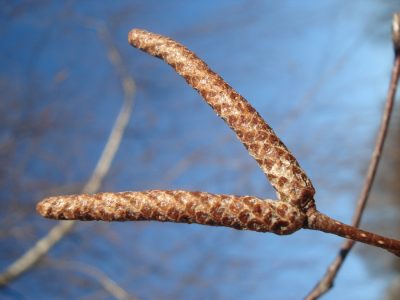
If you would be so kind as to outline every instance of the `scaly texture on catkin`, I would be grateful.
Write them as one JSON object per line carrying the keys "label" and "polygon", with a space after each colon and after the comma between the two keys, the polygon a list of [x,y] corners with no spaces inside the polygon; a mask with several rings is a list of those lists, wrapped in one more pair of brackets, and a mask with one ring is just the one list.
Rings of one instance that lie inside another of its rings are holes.
{"label": "scaly texture on catkin", "polygon": [[206,225],[223,226],[243,230],[250,230],[262,232],[271,232],[281,235],[289,234],[303,227],[305,216],[299,209],[281,201],[264,200],[255,197],[214,194],[203,192],[152,190],[139,192],[101,193],[92,195],[86,194],[50,197],[43,200],[37,205],[37,210],[43,217],[65,220],[93,220],[116,221],[129,221],[152,220],[164,222],[194,223]]}
{"label": "scaly texture on catkin", "polygon": [[299,165],[296,159],[254,108],[238,93],[223,80],[219,75],[214,72],[200,59],[194,53],[175,41],[166,37],[139,29],[134,29],[129,33],[128,40],[131,45],[153,56],[161,58],[175,69],[205,100],[236,134],[239,139],[244,145],[250,154],[258,163],[277,192],[279,199],[301,208],[313,204],[314,188],[310,180]]}
{"label": "scaly texture on catkin", "polygon": [[399,256],[400,252],[400,242],[395,240],[364,231],[332,219],[312,208],[305,213],[299,209],[283,201],[265,200],[250,196],[241,196],[214,194],[203,192],[192,192],[176,190],[171,191],[159,190],[150,190],[141,192],[127,192],[71,195],[50,197],[45,199],[38,203],[37,210],[43,217],[62,220],[78,220],[87,221],[91,220],[114,221],[134,221],[151,220],[165,222],[194,223],[205,225],[222,226],[234,228],[240,230],[249,230],[263,232],[272,232],[279,235],[290,234],[302,228],[322,231],[358,241],[385,249]]}

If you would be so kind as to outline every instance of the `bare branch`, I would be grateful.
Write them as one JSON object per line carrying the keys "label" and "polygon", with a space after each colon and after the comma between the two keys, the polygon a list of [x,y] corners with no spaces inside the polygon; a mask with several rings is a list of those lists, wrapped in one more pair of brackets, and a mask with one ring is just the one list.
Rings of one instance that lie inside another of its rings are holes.
{"label": "bare branch", "polygon": [[[353,218],[352,225],[358,227],[360,223],[362,214],[366,205],[380,159],[389,124],[390,118],[392,113],[396,92],[400,74],[400,14],[396,13],[393,17],[392,30],[393,48],[394,46],[395,56],[389,88],[380,128],[370,162],[362,191],[357,202],[357,206]],[[317,299],[328,291],[333,285],[334,280],[344,261],[356,242],[348,239],[342,246],[337,256],[328,268],[322,279],[320,280],[307,297],[308,300]]]}
{"label": "bare branch", "polygon": [[45,261],[46,264],[50,264],[51,266],[60,268],[65,269],[67,268],[76,271],[84,273],[92,277],[99,282],[99,283],[103,288],[106,291],[116,299],[119,300],[137,300],[138,298],[132,295],[131,295],[103,272],[97,268],[87,264],[81,262],[60,260],[55,261],[47,259]]}
{"label": "bare branch", "polygon": [[378,235],[370,232],[359,229],[356,227],[344,224],[329,217],[321,213],[314,209],[309,209],[306,214],[307,214],[307,225],[303,228],[311,229],[333,234],[349,239],[367,244],[385,249],[400,257],[400,240],[397,240]]}
{"label": "bare branch", "polygon": [[177,42],[164,36],[138,29],[134,29],[129,33],[128,40],[131,45],[146,52],[151,55],[161,58],[175,69],[205,100],[236,134],[248,151],[256,160],[277,192],[280,200],[288,202],[298,207],[305,207],[312,204],[315,191],[311,182],[294,157],[256,110],[238,93],[223,80],[219,75],[214,72],[200,59],[191,51]]}
{"label": "bare branch", "polygon": [[[133,78],[126,72],[119,52],[113,44],[108,40],[104,40],[109,35],[104,35],[106,28],[102,26],[98,33],[108,46],[108,52],[111,63],[113,64],[118,74],[122,74],[122,86],[124,93],[124,97],[121,109],[116,119],[106,144],[94,170],[90,178],[82,190],[83,193],[94,193],[98,191],[105,177],[108,172],[121,142],[124,131],[130,118],[133,107],[134,101],[133,101],[136,88]],[[76,223],[72,221],[62,221],[51,229],[48,234],[36,242],[36,244],[32,247],[19,258],[12,263],[4,272],[0,274],[0,287],[7,284],[19,276],[30,268],[58,242],[67,234],[68,234]]]}

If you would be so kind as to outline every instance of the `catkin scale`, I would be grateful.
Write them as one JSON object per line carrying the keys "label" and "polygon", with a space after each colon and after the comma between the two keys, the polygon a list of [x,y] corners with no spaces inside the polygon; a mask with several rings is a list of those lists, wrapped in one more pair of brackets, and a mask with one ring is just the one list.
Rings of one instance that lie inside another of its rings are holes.
{"label": "catkin scale", "polygon": [[260,115],[248,102],[248,101],[227,84],[219,75],[214,72],[200,59],[191,51],[177,42],[164,36],[139,29],[133,29],[128,36],[128,40],[131,45],[153,56],[158,57],[174,68],[176,72],[182,76],[189,85],[193,87],[236,134],[239,139],[244,145],[250,154],[258,163],[277,192],[279,199],[301,208],[309,206],[313,199],[315,192],[314,188],[310,180],[300,166],[295,158]]}
{"label": "catkin scale", "polygon": [[43,217],[66,220],[93,220],[116,221],[130,221],[151,220],[165,222],[194,223],[205,225],[222,226],[243,230],[250,230],[262,232],[271,232],[281,235],[290,234],[302,227],[306,216],[298,209],[282,201],[264,200],[254,197],[213,194],[204,192],[152,190],[139,192],[101,193],[92,195],[86,194],[50,197],[43,200],[37,205],[37,210]]}

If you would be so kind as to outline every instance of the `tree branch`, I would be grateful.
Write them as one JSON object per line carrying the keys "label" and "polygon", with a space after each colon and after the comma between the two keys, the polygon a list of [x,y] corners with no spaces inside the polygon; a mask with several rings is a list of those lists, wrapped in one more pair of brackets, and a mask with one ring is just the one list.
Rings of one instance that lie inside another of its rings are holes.
{"label": "tree branch", "polygon": [[75,261],[55,260],[57,261],[46,259],[45,263],[53,267],[64,269],[68,269],[79,272],[84,273],[92,277],[99,282],[99,283],[103,288],[106,291],[117,300],[138,300],[138,298],[133,295],[131,295],[103,272],[100,270],[90,265],[81,262]]}
{"label": "tree branch", "polygon": [[[370,162],[365,180],[364,185],[358,200],[352,223],[353,226],[358,227],[360,223],[363,212],[367,202],[368,198],[375,176],[381,155],[389,124],[390,118],[392,113],[400,72],[400,14],[396,13],[393,17],[392,30],[392,35],[394,51],[395,55],[391,78],[386,103],[384,110],[380,128]],[[344,261],[356,242],[352,240],[346,240],[343,244],[337,256],[328,268],[324,276],[307,296],[307,300],[317,299],[328,291],[333,285],[334,280]]]}
{"label": "tree branch", "polygon": [[[116,119],[102,153],[90,178],[81,191],[84,193],[93,193],[98,191],[104,179],[108,172],[121,142],[124,131],[130,118],[133,107],[134,101],[133,101],[136,88],[133,78],[126,72],[118,49],[112,44],[106,26],[97,27],[98,34],[108,47],[108,52],[110,61],[113,65],[119,75],[121,75],[122,86],[124,93],[124,97],[121,109]],[[27,251],[19,258],[12,263],[4,272],[0,274],[0,287],[6,285],[25,272],[30,268],[58,242],[67,234],[71,231],[75,224],[75,221],[61,221],[48,232],[47,235],[40,239]]]}

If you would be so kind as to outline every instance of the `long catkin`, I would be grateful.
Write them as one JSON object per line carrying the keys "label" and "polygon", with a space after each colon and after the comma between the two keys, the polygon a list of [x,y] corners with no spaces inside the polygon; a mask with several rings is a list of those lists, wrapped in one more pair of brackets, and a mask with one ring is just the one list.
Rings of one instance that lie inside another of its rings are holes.
{"label": "long catkin", "polygon": [[67,195],[51,197],[42,200],[37,206],[37,210],[43,217],[62,220],[77,220],[88,221],[92,220],[111,221],[152,221],[187,223],[194,223],[205,225],[229,227],[240,230],[249,230],[261,232],[270,232],[280,235],[290,234],[302,228],[316,230],[337,235],[382,248],[392,252],[396,255],[400,255],[400,242],[395,240],[358,229],[335,220],[313,209],[309,209],[306,214],[299,209],[285,202],[258,198],[250,196],[241,196],[214,194],[203,192],[192,192],[176,190],[169,191],[163,190],[148,190],[150,191]]}
{"label": "long catkin", "polygon": [[139,29],[133,29],[128,36],[128,40],[131,45],[153,56],[158,57],[174,68],[176,72],[182,76],[190,86],[195,89],[236,134],[239,139],[244,145],[250,154],[258,163],[277,192],[279,199],[290,203],[298,207],[309,206],[313,199],[315,192],[314,188],[310,180],[300,166],[295,158],[257,111],[251,106],[247,100],[238,93],[191,51],[177,42],[167,37]]}
{"label": "long catkin", "polygon": [[243,230],[250,230],[262,232],[272,232],[280,235],[292,233],[302,227],[306,216],[298,209],[282,201],[264,200],[255,197],[214,194],[203,192],[151,190],[139,192],[101,193],[92,195],[86,194],[50,197],[41,201],[37,206],[37,210],[42,216],[55,219],[76,220],[132,221],[151,220],[164,222],[195,223],[205,225],[223,226]]}

